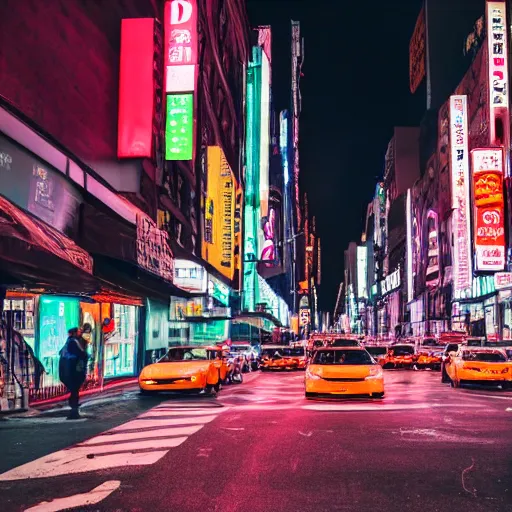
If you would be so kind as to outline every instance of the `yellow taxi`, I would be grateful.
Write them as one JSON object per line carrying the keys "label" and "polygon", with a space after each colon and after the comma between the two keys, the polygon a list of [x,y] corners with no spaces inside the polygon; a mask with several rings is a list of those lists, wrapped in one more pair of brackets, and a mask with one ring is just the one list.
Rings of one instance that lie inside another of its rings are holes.
{"label": "yellow taxi", "polygon": [[170,348],[166,354],[158,361],[143,368],[138,379],[141,392],[147,394],[162,391],[177,391],[182,392],[191,391],[215,393],[219,391],[221,383],[225,381],[228,375],[229,367],[223,359],[221,350],[217,347],[202,346],[179,346]]}
{"label": "yellow taxi", "polygon": [[459,387],[463,384],[491,384],[500,385],[504,388],[510,388],[512,384],[512,361],[508,359],[506,351],[500,348],[489,348],[461,346],[457,353],[451,352],[445,364],[446,373],[451,383],[452,387]]}
{"label": "yellow taxi", "polygon": [[365,395],[381,399],[384,395],[384,380],[382,367],[377,363],[363,347],[332,347],[319,349],[315,353],[306,370],[305,377],[305,397],[309,398],[321,395],[327,395],[352,396]]}

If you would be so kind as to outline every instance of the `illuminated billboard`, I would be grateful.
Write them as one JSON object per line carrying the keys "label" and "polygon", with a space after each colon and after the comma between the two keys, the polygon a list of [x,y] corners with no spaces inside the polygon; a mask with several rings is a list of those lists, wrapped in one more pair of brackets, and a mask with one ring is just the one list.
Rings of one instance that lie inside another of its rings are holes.
{"label": "illuminated billboard", "polygon": [[217,146],[209,146],[207,156],[207,193],[202,250],[202,257],[211,264],[228,279],[232,280],[234,276],[235,264],[235,204],[236,182],[232,171],[221,148]]}
{"label": "illuminated billboard", "polygon": [[364,299],[368,298],[367,289],[367,246],[357,246],[357,273],[358,295],[358,299]]}
{"label": "illuminated billboard", "polygon": [[424,6],[421,10],[416,22],[415,28],[409,45],[409,72],[410,88],[411,94],[415,92],[421,83],[425,75],[426,49],[425,11]]}
{"label": "illuminated billboard", "polygon": [[503,145],[508,149],[510,142],[510,136],[508,112],[509,99],[508,94],[508,58],[506,12],[506,2],[486,2],[487,33],[489,60],[489,109],[490,145]]}
{"label": "illuminated billboard", "polygon": [[472,281],[472,265],[470,241],[471,237],[470,220],[469,187],[468,120],[467,99],[466,95],[455,95],[450,97],[450,149],[451,167],[450,165],[452,196],[451,201],[453,210],[452,217],[453,249],[453,279],[455,292],[463,291],[471,287]]}
{"label": "illuminated billboard", "polygon": [[191,160],[193,153],[193,127],[194,123],[193,116],[193,94],[173,94],[167,96],[167,106],[165,135],[166,155],[166,160]]}
{"label": "illuminated billboard", "polygon": [[155,47],[154,37],[155,27],[155,21],[149,18],[145,19],[123,19],[121,23],[121,42],[119,80],[118,146],[118,158],[151,158],[153,154],[153,126],[155,95],[154,61]]}
{"label": "illuminated billboard", "polygon": [[414,298],[413,277],[413,236],[412,199],[411,188],[407,190],[406,205],[406,263],[407,285],[407,302],[412,302]]}
{"label": "illuminated billboard", "polygon": [[197,61],[197,7],[196,0],[174,0],[165,2],[164,14],[165,60],[165,93],[193,92],[195,88],[195,72]]}
{"label": "illuminated billboard", "polygon": [[501,147],[490,149],[476,149],[472,151],[473,211],[474,240],[475,250],[475,271],[498,271],[504,269],[505,261],[505,233],[504,210],[503,181],[503,156]]}

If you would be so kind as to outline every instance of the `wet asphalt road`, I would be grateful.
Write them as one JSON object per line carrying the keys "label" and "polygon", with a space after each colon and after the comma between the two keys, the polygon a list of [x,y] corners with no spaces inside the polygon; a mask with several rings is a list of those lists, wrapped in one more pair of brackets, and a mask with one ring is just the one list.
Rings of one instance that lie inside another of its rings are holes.
{"label": "wet asphalt road", "polygon": [[60,413],[0,421],[0,482],[1,510],[46,512],[50,510],[110,511],[235,512],[350,511],[487,512],[512,510],[512,393],[498,390],[454,389],[441,384],[438,372],[387,371],[386,376],[386,396],[383,400],[307,401],[303,398],[303,373],[251,374],[244,384],[224,388],[217,398],[173,398],[166,396],[148,399],[132,392],[105,403],[92,404],[84,409],[87,418],[77,423],[66,422]]}

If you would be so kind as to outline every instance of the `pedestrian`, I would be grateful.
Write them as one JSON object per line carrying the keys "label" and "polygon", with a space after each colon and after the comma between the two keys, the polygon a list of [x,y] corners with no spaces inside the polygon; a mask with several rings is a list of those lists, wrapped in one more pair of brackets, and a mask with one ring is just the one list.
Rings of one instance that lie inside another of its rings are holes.
{"label": "pedestrian", "polygon": [[84,339],[82,338],[80,329],[76,327],[68,330],[68,337],[65,344],[60,352],[59,369],[59,376],[61,381],[66,387],[70,394],[69,400],[70,412],[67,419],[72,420],[79,419],[79,390],[85,380],[87,369],[87,361],[88,357]]}

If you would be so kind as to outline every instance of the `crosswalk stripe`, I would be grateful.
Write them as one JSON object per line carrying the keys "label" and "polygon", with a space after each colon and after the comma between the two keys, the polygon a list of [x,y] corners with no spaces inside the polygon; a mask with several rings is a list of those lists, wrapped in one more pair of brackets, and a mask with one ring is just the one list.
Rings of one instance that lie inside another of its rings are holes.
{"label": "crosswalk stripe", "polygon": [[176,425],[199,424],[205,424],[214,420],[218,416],[214,415],[198,417],[189,417],[165,419],[156,419],[152,420],[148,419],[136,419],[112,429],[112,431],[116,432],[128,430],[146,429],[152,427]]}
{"label": "crosswalk stripe", "polygon": [[207,416],[212,414],[212,410],[196,410],[178,411],[170,409],[160,409],[158,410],[151,410],[145,413],[138,416],[138,418],[154,417],[165,416]]}
{"label": "crosswalk stripe", "polygon": [[197,425],[186,427],[177,427],[151,430],[142,432],[141,431],[113,434],[106,433],[85,441],[80,445],[92,445],[106,443],[115,443],[121,441],[135,440],[139,439],[143,436],[153,438],[174,436],[175,437],[189,436],[200,430],[204,426],[200,424],[201,425]]}
{"label": "crosswalk stripe", "polygon": [[105,454],[129,452],[139,450],[173,448],[178,446],[184,442],[188,437],[166,437],[168,438],[150,439],[146,439],[128,440],[125,442],[101,445],[90,445],[83,446],[79,445],[69,449],[71,451],[79,453],[84,453],[88,456],[92,456]]}
{"label": "crosswalk stripe", "polygon": [[8,471],[0,475],[0,481],[7,481],[53,477],[67,474],[71,474],[108,469],[124,466],[147,465],[151,465],[155,463],[168,453],[168,450],[134,453],[124,453],[114,454],[107,457],[90,458],[84,457],[84,454],[71,450],[63,450],[51,454]]}
{"label": "crosswalk stripe", "polygon": [[186,407],[181,410],[163,409],[156,407],[140,415],[135,419],[69,448],[55,452],[8,471],[0,475],[0,481],[4,481],[52,477],[61,475],[108,469],[123,466],[152,465],[168,453],[169,449],[179,446],[206,424],[214,420],[220,413],[230,408],[216,406],[214,411],[210,406],[202,409],[195,402],[193,411]]}

